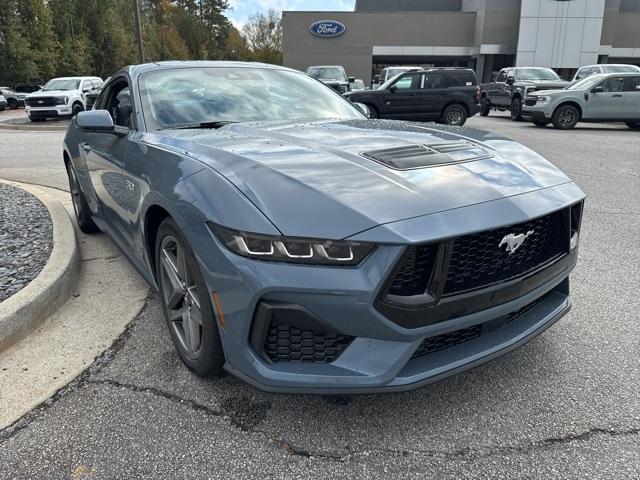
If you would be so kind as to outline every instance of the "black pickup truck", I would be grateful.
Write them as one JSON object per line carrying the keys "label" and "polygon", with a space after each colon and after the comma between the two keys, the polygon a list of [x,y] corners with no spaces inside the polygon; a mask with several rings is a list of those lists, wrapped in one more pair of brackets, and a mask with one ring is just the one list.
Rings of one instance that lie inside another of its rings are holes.
{"label": "black pickup truck", "polygon": [[521,120],[523,102],[527,94],[537,90],[556,90],[565,88],[571,83],[561,79],[555,71],[549,68],[529,67],[509,67],[501,69],[495,81],[490,83],[480,84],[481,94],[481,106],[480,115],[487,116],[492,108],[502,111],[509,109],[511,114],[511,119],[517,121]]}

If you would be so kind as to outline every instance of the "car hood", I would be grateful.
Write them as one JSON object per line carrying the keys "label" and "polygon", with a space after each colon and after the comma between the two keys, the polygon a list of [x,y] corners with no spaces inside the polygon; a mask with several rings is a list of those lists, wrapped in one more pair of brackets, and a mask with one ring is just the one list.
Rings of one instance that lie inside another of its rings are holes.
{"label": "car hood", "polygon": [[526,86],[533,86],[539,89],[563,89],[571,83],[563,80],[556,81],[542,80],[534,80],[532,81],[519,81],[518,84]]}
{"label": "car hood", "polygon": [[[340,239],[382,224],[508,197],[569,182],[568,178],[555,167],[533,151],[507,138],[479,130],[384,120],[358,120],[349,122],[275,123],[234,124],[215,130],[169,130],[145,135],[145,142],[174,150],[203,162],[223,175],[248,197],[284,235]],[[405,155],[425,145],[435,152],[448,151],[418,158],[434,166],[420,166],[415,157]],[[412,168],[402,170],[389,166],[389,162],[396,165],[409,164]]]}
{"label": "car hood", "polygon": [[78,91],[72,90],[74,91],[56,90],[49,91],[39,91],[26,95],[30,98],[46,97],[57,96],[68,96],[73,94]]}

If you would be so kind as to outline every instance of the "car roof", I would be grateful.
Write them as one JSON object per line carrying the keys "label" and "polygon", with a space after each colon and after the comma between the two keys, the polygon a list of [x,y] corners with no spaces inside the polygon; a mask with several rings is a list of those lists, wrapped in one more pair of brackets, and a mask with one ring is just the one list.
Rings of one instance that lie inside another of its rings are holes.
{"label": "car roof", "polygon": [[585,65],[578,68],[580,68],[600,66],[630,66],[638,68],[640,68],[640,67],[637,66],[632,64],[616,63],[609,63],[605,64],[597,64]]}
{"label": "car roof", "polygon": [[299,71],[281,66],[257,62],[222,61],[216,61],[202,60],[203,61],[192,60],[188,61],[164,61],[126,66],[112,76],[114,77],[123,72],[127,73],[130,77],[136,77],[144,73],[154,71],[193,68],[221,68],[225,67],[244,68],[257,68],[279,70],[301,73]]}

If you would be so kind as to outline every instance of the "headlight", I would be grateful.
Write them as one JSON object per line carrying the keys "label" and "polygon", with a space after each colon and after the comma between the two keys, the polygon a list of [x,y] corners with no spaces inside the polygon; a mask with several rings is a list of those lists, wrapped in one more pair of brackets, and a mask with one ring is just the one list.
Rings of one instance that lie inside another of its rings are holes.
{"label": "headlight", "polygon": [[551,100],[551,97],[549,96],[538,96],[537,99],[537,104],[540,105],[548,104]]}
{"label": "headlight", "polygon": [[228,249],[237,254],[249,258],[261,260],[320,265],[340,265],[351,266],[360,263],[374,247],[375,245],[355,242],[326,240],[266,235],[243,232],[226,228],[210,223],[210,227],[217,237]]}
{"label": "headlight", "polygon": [[68,97],[56,97],[56,101],[55,104],[58,105],[66,105],[68,102]]}

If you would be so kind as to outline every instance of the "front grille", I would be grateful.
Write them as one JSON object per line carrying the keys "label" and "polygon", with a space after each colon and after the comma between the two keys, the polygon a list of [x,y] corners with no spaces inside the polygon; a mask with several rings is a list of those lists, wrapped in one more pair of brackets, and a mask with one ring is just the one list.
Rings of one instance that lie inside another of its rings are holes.
{"label": "front grille", "polygon": [[29,98],[24,101],[28,106],[37,107],[46,107],[55,106],[57,99],[54,97],[38,97],[34,98]]}
{"label": "front grille", "polygon": [[284,324],[271,323],[265,340],[264,351],[273,362],[283,361],[294,362],[329,363],[334,361],[353,341],[354,337],[333,333],[302,329]]}
{"label": "front grille", "polygon": [[527,97],[525,100],[525,106],[535,106],[537,102],[537,97]]}
{"label": "front grille", "polygon": [[[446,277],[443,295],[447,296],[481,288],[522,276],[556,259],[566,252],[561,242],[568,233],[563,233],[561,211],[531,221],[456,238],[453,243],[453,248]],[[513,253],[508,253],[506,244],[500,245],[509,234],[518,235],[528,235],[523,244]]]}

